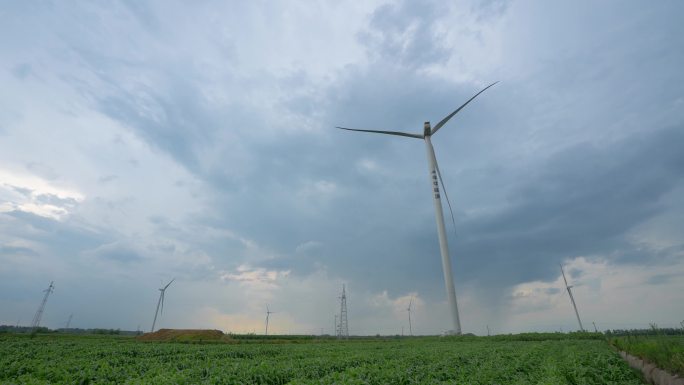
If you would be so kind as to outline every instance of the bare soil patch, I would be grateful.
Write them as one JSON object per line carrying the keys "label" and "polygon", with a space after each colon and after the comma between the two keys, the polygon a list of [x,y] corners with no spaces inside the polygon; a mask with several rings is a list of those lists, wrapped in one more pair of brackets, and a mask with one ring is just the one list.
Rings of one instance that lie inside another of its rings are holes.
{"label": "bare soil patch", "polygon": [[146,333],[135,338],[140,341],[153,341],[176,342],[228,342],[231,337],[218,330],[192,329],[161,329],[152,333]]}

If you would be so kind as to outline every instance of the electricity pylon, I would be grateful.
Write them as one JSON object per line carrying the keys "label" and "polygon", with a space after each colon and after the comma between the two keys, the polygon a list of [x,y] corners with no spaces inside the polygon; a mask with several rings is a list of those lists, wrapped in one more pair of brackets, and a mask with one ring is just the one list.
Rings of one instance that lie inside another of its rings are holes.
{"label": "electricity pylon", "polygon": [[341,302],[340,303],[340,312],[337,337],[340,338],[348,338],[349,336],[347,315],[346,294],[345,286],[343,283],[343,290],[340,298]]}
{"label": "electricity pylon", "polygon": [[45,294],[41,303],[32,321],[31,327],[33,333],[39,326],[44,310],[47,300],[49,296],[54,290],[54,285],[52,280],[48,288],[44,290]]}

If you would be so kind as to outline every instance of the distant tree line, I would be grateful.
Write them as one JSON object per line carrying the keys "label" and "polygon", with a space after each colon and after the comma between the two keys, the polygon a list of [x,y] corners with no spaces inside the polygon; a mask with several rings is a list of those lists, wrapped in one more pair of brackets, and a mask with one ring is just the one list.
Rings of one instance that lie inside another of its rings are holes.
{"label": "distant tree line", "polygon": [[95,328],[91,329],[69,328],[50,329],[46,327],[39,327],[34,330],[33,328],[26,326],[4,325],[0,325],[0,333],[39,333],[43,334],[50,333],[75,334],[85,334],[108,335],[139,335],[143,333],[140,331],[128,331],[117,329],[113,329]]}
{"label": "distant tree line", "polygon": [[[0,333],[30,333],[35,330],[31,327],[25,326],[3,325],[0,325]],[[53,332],[46,327],[39,327],[35,329],[36,334],[37,333],[48,333]]]}
{"label": "distant tree line", "polygon": [[626,336],[641,336],[664,335],[679,335],[684,334],[684,328],[661,328],[651,326],[653,327],[646,329],[616,329],[608,330],[604,333],[609,337]]}

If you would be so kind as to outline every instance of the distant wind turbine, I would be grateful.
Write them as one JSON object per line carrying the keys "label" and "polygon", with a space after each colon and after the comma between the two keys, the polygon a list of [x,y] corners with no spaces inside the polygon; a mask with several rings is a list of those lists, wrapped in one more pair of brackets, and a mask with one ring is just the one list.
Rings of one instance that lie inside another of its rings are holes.
{"label": "distant wind turbine", "polygon": [[[159,288],[160,294],[152,326],[151,332],[154,332],[157,318],[158,314],[163,313],[163,309],[164,301],[165,291],[175,279],[174,277],[167,285],[162,288]],[[161,307],[161,312],[160,309],[160,305]]]}
{"label": "distant wind turbine", "polygon": [[409,328],[409,333],[411,337],[412,335],[412,329],[411,316],[412,304],[412,300],[413,298],[411,297],[407,310],[408,314]]}
{"label": "distant wind turbine", "polygon": [[270,314],[272,314],[275,312],[271,312],[267,304],[266,320],[265,323],[266,324],[265,331],[265,335],[268,335],[268,331],[269,321]]}
{"label": "distant wind turbine", "polygon": [[[442,207],[439,190],[439,182],[444,187],[443,181],[439,169],[431,141],[431,137],[455,115],[480,94],[498,82],[495,82],[486,87],[472,97],[462,105],[444,118],[432,129],[429,122],[424,122],[423,134],[417,134],[393,131],[385,131],[361,129],[354,129],[343,127],[335,127],[344,130],[385,134],[420,139],[424,140],[426,145],[428,160],[430,181],[433,194],[433,200],[436,213],[436,219],[443,271],[447,296],[450,305],[450,309],[453,326],[452,333],[461,334],[461,328],[451,266]],[[451,210],[451,208],[445,188],[445,197]]]}
{"label": "distant wind turbine", "polygon": [[574,286],[568,285],[568,284],[563,268],[562,264],[560,264],[562,275],[565,283],[566,289],[568,293],[576,315],[579,325],[581,331],[585,331],[582,324],[573,295],[571,289]]}

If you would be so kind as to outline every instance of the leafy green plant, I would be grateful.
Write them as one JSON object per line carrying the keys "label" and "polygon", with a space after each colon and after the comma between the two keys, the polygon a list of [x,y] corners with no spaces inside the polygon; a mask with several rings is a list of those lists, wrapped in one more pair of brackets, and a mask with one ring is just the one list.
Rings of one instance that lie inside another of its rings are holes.
{"label": "leafy green plant", "polygon": [[610,343],[617,348],[644,359],[669,372],[684,375],[684,337],[673,335],[654,335],[650,336],[636,335],[629,335],[622,337],[615,337],[610,339]]}
{"label": "leafy green plant", "polygon": [[232,344],[211,344],[160,342],[141,342],[131,338],[109,335],[83,336],[53,335],[38,335],[32,339],[25,335],[2,334],[0,338],[0,383],[25,384],[45,383],[94,384],[331,384],[417,384],[460,383],[477,385],[500,384],[640,384],[640,380],[621,358],[603,341],[579,336],[534,335],[494,337],[421,337],[402,339],[361,338],[346,340],[293,339],[298,343],[275,343],[271,340],[249,339],[250,343]]}

